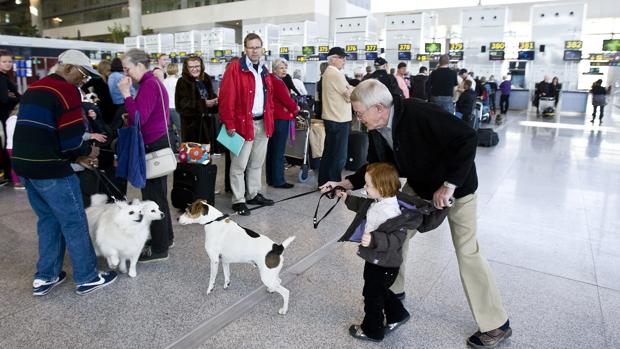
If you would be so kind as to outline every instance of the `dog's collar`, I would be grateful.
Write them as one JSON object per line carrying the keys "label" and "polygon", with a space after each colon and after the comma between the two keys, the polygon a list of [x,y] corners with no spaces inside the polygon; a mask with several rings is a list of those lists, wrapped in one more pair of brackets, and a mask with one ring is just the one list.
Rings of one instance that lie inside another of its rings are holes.
{"label": "dog's collar", "polygon": [[204,224],[205,225],[206,225],[216,222],[221,221],[231,216],[229,214],[225,214],[211,221]]}

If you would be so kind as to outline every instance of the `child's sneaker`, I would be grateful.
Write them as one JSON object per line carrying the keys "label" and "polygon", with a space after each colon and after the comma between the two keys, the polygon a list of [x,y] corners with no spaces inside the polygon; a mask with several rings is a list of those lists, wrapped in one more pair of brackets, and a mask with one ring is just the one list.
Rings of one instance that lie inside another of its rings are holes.
{"label": "child's sneaker", "polygon": [[26,189],[24,185],[21,183],[15,183],[13,186],[14,189],[19,190],[24,190]]}
{"label": "child's sneaker", "polygon": [[98,276],[94,279],[87,283],[81,284],[76,287],[76,293],[79,295],[84,295],[91,292],[104,287],[114,282],[117,277],[117,273],[113,271],[107,272],[99,272]]}
{"label": "child's sneaker", "polygon": [[52,289],[66,280],[67,275],[65,271],[61,271],[57,277],[53,280],[47,281],[39,279],[35,279],[33,282],[33,296],[43,296],[48,294]]}

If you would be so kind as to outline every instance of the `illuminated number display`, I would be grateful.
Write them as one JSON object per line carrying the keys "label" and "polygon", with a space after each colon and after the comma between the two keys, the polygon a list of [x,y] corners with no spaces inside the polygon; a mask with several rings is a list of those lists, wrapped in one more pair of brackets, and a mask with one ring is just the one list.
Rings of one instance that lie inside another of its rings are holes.
{"label": "illuminated number display", "polygon": [[290,53],[289,52],[289,48],[287,47],[280,47],[279,49],[279,53],[282,54]]}
{"label": "illuminated number display", "polygon": [[202,56],[203,54],[203,52],[201,51],[196,51],[195,54],[197,56]]}
{"label": "illuminated number display", "polygon": [[490,45],[490,50],[504,50],[505,48],[505,42],[491,42]]}
{"label": "illuminated number display", "polygon": [[519,50],[531,50],[535,48],[535,42],[519,42]]}
{"label": "illuminated number display", "polygon": [[358,48],[357,45],[346,45],[345,48],[346,52],[357,52]]}
{"label": "illuminated number display", "polygon": [[232,53],[232,49],[228,49],[224,50],[224,55],[227,56],[232,56],[233,52]]}
{"label": "illuminated number display", "polygon": [[188,54],[186,52],[182,51],[180,52],[179,53],[180,58],[181,57],[184,57]]}
{"label": "illuminated number display", "polygon": [[425,54],[417,54],[416,57],[417,60],[420,61],[427,61],[429,60],[429,56]]}
{"label": "illuminated number display", "polygon": [[325,46],[319,46],[319,52],[321,53],[325,53],[329,52],[329,46],[323,45]]}
{"label": "illuminated number display", "polygon": [[399,44],[398,47],[398,51],[411,51],[411,44],[407,43],[408,44]]}
{"label": "illuminated number display", "polygon": [[374,44],[368,44],[370,45],[365,45],[365,51],[368,52],[376,52],[378,49],[378,45]]}
{"label": "illuminated number display", "polygon": [[450,50],[453,51],[462,51],[463,49],[463,43],[450,43]]}
{"label": "illuminated number display", "polygon": [[303,55],[314,55],[315,53],[315,47],[313,46],[304,46],[303,45],[302,50]]}
{"label": "illuminated number display", "polygon": [[299,62],[306,62],[307,60],[305,56],[297,56],[296,59]]}
{"label": "illuminated number display", "polygon": [[567,40],[569,41],[565,41],[565,49],[582,49],[583,42],[580,40]]}
{"label": "illuminated number display", "polygon": [[220,63],[219,59],[215,57],[211,58],[211,63]]}

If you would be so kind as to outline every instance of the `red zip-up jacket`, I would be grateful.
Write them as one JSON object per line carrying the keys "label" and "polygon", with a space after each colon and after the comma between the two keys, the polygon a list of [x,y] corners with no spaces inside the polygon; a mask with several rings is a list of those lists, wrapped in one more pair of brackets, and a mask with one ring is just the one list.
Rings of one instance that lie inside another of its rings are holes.
{"label": "red zip-up jacket", "polygon": [[[253,141],[255,137],[253,126],[253,117],[252,110],[255,93],[255,84],[254,75],[248,68],[245,54],[239,60],[232,62],[225,72],[223,77],[218,100],[220,116],[221,120],[225,125],[228,130],[233,129],[247,141]],[[261,70],[261,74],[263,82],[264,104],[264,110],[263,119],[265,132],[267,137],[271,137],[274,129],[274,115],[273,92],[272,81],[269,77],[269,73],[264,66]]]}
{"label": "red zip-up jacket", "polygon": [[283,80],[273,74],[269,74],[271,75],[273,89],[274,111],[274,120],[292,120],[299,110],[297,103],[293,100],[287,87]]}

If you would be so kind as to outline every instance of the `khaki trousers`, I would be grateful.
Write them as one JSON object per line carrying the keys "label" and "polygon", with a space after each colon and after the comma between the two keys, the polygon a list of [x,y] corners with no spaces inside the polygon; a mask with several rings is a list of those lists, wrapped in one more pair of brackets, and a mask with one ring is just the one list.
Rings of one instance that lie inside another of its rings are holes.
{"label": "khaki trousers", "polygon": [[[476,238],[477,222],[477,194],[474,193],[455,200],[454,206],[450,210],[448,217],[452,239],[458,263],[460,275],[464,291],[472,314],[482,333],[498,328],[506,322],[508,317],[503,307],[501,297],[492,276],[490,268],[486,260],[482,255]],[[408,231],[407,238],[402,248],[403,262],[400,268],[400,272],[391,288],[394,293],[404,292],[404,283],[405,267],[409,244],[409,239],[415,235],[415,231]],[[408,185],[402,191],[411,192]]]}
{"label": "khaki trousers", "polygon": [[246,141],[243,146],[238,157],[231,153],[230,180],[232,195],[232,203],[242,203],[255,197],[260,191],[262,187],[262,170],[266,156],[268,141],[265,133],[263,120],[255,120],[253,123],[255,137],[253,141]]}

